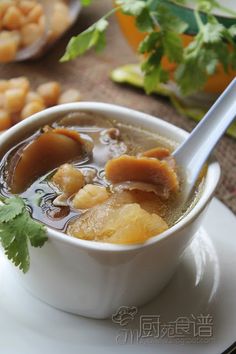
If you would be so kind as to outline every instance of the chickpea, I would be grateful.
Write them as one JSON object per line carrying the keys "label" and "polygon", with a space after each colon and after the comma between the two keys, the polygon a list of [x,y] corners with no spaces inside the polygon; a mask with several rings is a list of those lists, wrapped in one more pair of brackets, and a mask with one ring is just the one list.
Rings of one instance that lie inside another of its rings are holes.
{"label": "chickpea", "polygon": [[38,20],[38,24],[41,32],[44,33],[45,31],[45,16],[43,15],[41,15]]}
{"label": "chickpea", "polygon": [[31,103],[29,102],[37,101],[44,105],[43,99],[42,98],[37,92],[33,91],[29,91],[27,94],[26,99],[26,103]]}
{"label": "chickpea", "polygon": [[23,0],[19,1],[19,8],[24,15],[26,15],[35,7],[36,3],[34,0]]}
{"label": "chickpea", "polygon": [[5,28],[10,30],[19,29],[21,26],[23,22],[24,18],[20,10],[15,6],[12,6],[8,7],[4,15],[2,23]]}
{"label": "chickpea", "polygon": [[68,103],[72,102],[76,102],[80,101],[81,97],[81,95],[79,91],[75,89],[68,89],[60,95],[58,102],[60,104]]}
{"label": "chickpea", "polygon": [[57,104],[59,96],[61,91],[61,87],[59,83],[57,82],[49,82],[39,86],[37,90],[38,94],[43,98],[45,105],[46,106],[52,106]]}
{"label": "chickpea", "polygon": [[7,111],[0,109],[0,131],[7,129],[11,126],[11,119],[10,115]]}
{"label": "chickpea", "polygon": [[42,14],[43,14],[43,9],[41,4],[37,4],[37,6],[36,4],[28,14],[27,18],[27,22],[37,22]]}
{"label": "chickpea", "polygon": [[52,179],[52,182],[62,191],[68,195],[71,195],[79,191],[84,185],[84,177],[82,173],[72,165],[70,164],[63,164],[58,170],[55,174]]}
{"label": "chickpea", "polygon": [[79,191],[75,196],[73,199],[72,203],[74,208],[79,209],[87,209],[99,204],[103,203],[105,201],[109,198],[109,194],[106,189],[105,187],[96,185],[88,184],[86,186],[79,190]]}
{"label": "chickpea", "polygon": [[21,40],[19,31],[18,30],[10,31],[4,30],[0,32],[0,37],[1,41],[4,40],[11,39],[15,41],[18,47],[18,44],[19,46]]}
{"label": "chickpea", "polygon": [[0,37],[0,62],[9,62],[13,60],[16,56],[17,51],[18,47],[16,40],[11,36],[4,36],[1,32]]}
{"label": "chickpea", "polygon": [[[7,121],[6,114],[8,114],[11,122],[7,125],[13,125],[26,118],[46,108],[46,102],[49,105],[58,103],[58,97],[63,98],[63,93],[60,97],[61,85],[57,82],[48,82],[39,86],[37,91],[31,91],[30,83],[27,77],[22,76],[22,77],[13,78],[8,80],[0,79],[0,104],[1,118],[3,115],[2,111],[4,111],[4,119],[2,118],[3,123]],[[64,92],[64,102],[71,100],[73,95],[78,97],[80,93],[76,90],[70,89]],[[77,171],[77,174],[81,174],[83,181],[82,187],[86,183],[91,183],[93,176],[88,177]],[[15,31],[4,31],[3,38],[9,39]],[[66,100],[65,95],[71,97]]]}
{"label": "chickpea", "polygon": [[32,44],[36,41],[41,37],[42,33],[41,29],[39,25],[35,23],[31,23],[24,25],[21,29],[22,42],[21,42],[24,47],[28,46]]}
{"label": "chickpea", "polygon": [[19,88],[23,90],[26,94],[29,90],[30,85],[29,80],[25,77],[17,77],[19,78],[14,78],[9,80],[9,87],[12,88]]}
{"label": "chickpea", "polygon": [[12,6],[12,1],[10,0],[1,0],[0,3],[0,17],[4,17],[3,16],[8,8],[11,6]]}
{"label": "chickpea", "polygon": [[21,36],[19,31],[17,30],[13,30],[15,31],[10,31],[8,34],[9,37],[13,39],[11,40],[14,40],[18,48],[20,46],[21,42]]}
{"label": "chickpea", "polygon": [[6,89],[5,96],[4,107],[9,113],[13,113],[20,112],[23,107],[24,106],[26,93],[25,93],[24,89],[18,88],[12,88],[7,90]]}
{"label": "chickpea", "polygon": [[29,117],[30,116],[43,110],[45,107],[43,103],[39,101],[34,101],[27,103],[24,107],[21,112],[21,118],[22,120]]}
{"label": "chickpea", "polygon": [[59,36],[67,29],[70,24],[71,20],[70,19],[69,9],[67,5],[62,2],[57,2],[59,3],[55,3],[54,7],[54,11],[53,11],[50,25],[51,31],[51,35],[53,38],[57,38]]}

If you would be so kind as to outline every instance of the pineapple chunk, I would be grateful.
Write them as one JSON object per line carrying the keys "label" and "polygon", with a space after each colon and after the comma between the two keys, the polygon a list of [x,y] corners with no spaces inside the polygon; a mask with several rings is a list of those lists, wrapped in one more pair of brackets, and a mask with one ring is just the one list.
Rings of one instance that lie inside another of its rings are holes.
{"label": "pineapple chunk", "polygon": [[146,157],[138,157],[126,155],[123,155],[117,158],[114,158],[108,161],[105,167],[106,178],[113,183],[121,183],[127,181],[134,181],[148,183],[158,186],[160,189],[160,194],[163,194],[163,196],[168,196],[170,192],[177,192],[179,189],[179,182],[178,177],[175,171],[169,164],[167,161],[154,158]]}

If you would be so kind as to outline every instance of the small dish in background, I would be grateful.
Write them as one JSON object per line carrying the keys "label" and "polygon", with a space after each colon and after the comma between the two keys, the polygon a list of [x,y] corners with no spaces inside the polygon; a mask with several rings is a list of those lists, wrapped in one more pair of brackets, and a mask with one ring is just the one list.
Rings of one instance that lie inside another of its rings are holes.
{"label": "small dish in background", "polygon": [[25,0],[15,1],[3,0],[0,4],[0,10],[2,13],[2,22],[0,36],[0,62],[4,62],[21,61],[36,58],[41,56],[71,27],[79,15],[81,8],[80,1],[72,0],[53,0],[49,1],[45,0],[38,1],[34,0]]}

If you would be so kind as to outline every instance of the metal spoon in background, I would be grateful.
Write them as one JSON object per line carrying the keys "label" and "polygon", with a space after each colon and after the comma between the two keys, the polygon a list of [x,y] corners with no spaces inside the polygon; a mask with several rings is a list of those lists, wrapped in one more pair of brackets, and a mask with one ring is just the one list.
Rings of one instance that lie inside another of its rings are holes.
{"label": "metal spoon in background", "polygon": [[189,198],[202,168],[217,143],[236,116],[236,77],[220,96],[204,117],[191,133],[187,139],[181,144],[173,154],[177,164],[184,173],[185,183],[183,193],[183,198],[182,202],[186,202]]}
{"label": "metal spoon in background", "polygon": [[79,0],[69,0],[68,2],[70,18],[70,24],[62,34],[57,37],[52,41],[49,38],[50,31],[49,24],[49,20],[53,11],[53,7],[57,0],[39,0],[43,7],[45,15],[45,32],[36,42],[29,46],[23,49],[19,50],[16,56],[15,61],[21,61],[35,58],[39,57],[43,54],[60,39],[60,38],[75,22],[81,10],[81,4]]}

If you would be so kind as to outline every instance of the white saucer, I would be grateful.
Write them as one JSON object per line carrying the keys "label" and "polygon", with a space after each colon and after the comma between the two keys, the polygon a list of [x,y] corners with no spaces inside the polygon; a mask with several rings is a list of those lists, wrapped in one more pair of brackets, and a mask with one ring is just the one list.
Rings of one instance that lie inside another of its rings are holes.
{"label": "white saucer", "polygon": [[[134,320],[124,327],[109,320],[93,320],[65,313],[55,309],[41,302],[33,297],[16,282],[5,259],[0,255],[0,352],[4,354],[49,354],[53,353],[62,354],[94,353],[99,354],[112,353],[116,354],[121,352],[137,354],[141,353],[170,354],[174,353],[189,354],[220,354],[235,341],[236,315],[236,218],[222,203],[214,199],[211,204],[201,230],[186,252],[180,265],[172,280],[162,293],[153,301],[139,310]],[[196,336],[193,332],[179,339],[175,336],[166,335],[151,337],[145,339],[143,333],[139,342],[126,337],[126,344],[124,334],[138,332],[142,326],[141,322],[147,314],[155,318],[159,317],[161,329],[184,316],[195,322],[202,316],[212,318],[213,322],[210,326],[212,332],[207,339],[205,335]]]}

